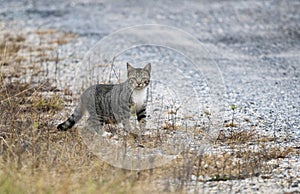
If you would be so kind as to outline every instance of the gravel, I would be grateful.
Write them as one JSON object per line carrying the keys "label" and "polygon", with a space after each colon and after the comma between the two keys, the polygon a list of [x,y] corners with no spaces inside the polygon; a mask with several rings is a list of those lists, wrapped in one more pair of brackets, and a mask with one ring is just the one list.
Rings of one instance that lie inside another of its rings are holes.
{"label": "gravel", "polygon": [[[34,29],[56,29],[60,31],[71,32],[78,35],[75,41],[61,47],[65,60],[59,65],[59,75],[55,77],[59,87],[64,88],[70,86],[76,88],[71,80],[76,79],[76,74],[74,75],[86,53],[91,48],[102,38],[122,28],[146,24],[161,24],[178,28],[190,34],[199,41],[209,54],[209,58],[216,62],[222,75],[226,92],[223,99],[224,109],[224,120],[230,120],[232,115],[230,105],[236,105],[235,117],[237,122],[241,122],[241,127],[249,128],[256,126],[256,131],[262,134],[273,135],[279,139],[284,139],[294,146],[299,148],[300,142],[300,45],[300,4],[299,0],[247,1],[137,1],[133,0],[127,1],[107,1],[77,0],[56,1],[46,0],[42,1],[10,0],[0,2],[0,26],[4,29],[27,31]],[[253,179],[212,182],[198,183],[189,192],[202,191],[214,193],[221,189],[228,193],[262,193],[266,191],[272,191],[276,193],[300,191],[300,157],[282,159],[277,175],[275,168],[273,177],[267,180],[260,177]],[[198,72],[189,65],[183,65],[178,68],[193,83],[198,82],[193,75]],[[154,55],[155,51],[146,48],[136,55],[148,53],[148,57],[140,59],[138,57],[132,62],[139,62],[145,60],[159,61],[158,57]],[[166,69],[171,67],[163,64],[179,64],[185,57],[173,59],[165,58],[160,67]],[[166,56],[173,56],[170,51]],[[53,78],[53,75],[49,74],[49,78]],[[71,85],[65,80],[70,80]],[[171,82],[178,83],[175,79]],[[242,122],[246,117],[247,122]],[[187,60],[187,64],[191,63]]]}

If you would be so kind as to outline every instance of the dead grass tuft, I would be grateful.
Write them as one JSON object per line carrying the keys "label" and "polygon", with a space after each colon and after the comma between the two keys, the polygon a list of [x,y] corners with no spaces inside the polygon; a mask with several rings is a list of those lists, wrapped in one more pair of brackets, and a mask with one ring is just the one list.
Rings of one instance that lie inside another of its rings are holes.
{"label": "dead grass tuft", "polygon": [[225,143],[230,144],[238,144],[250,142],[256,139],[257,138],[256,134],[257,134],[255,130],[238,130],[230,128],[226,131],[223,130],[219,132],[218,140]]}

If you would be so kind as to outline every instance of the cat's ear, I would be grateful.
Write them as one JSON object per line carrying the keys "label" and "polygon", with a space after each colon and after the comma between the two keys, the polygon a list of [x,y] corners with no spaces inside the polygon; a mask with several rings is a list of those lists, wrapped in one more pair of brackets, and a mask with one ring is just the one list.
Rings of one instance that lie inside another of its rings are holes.
{"label": "cat's ear", "polygon": [[135,69],[134,68],[133,66],[132,66],[127,62],[127,71],[129,72]]}
{"label": "cat's ear", "polygon": [[150,74],[151,70],[151,63],[148,63],[144,68],[144,70],[148,71]]}

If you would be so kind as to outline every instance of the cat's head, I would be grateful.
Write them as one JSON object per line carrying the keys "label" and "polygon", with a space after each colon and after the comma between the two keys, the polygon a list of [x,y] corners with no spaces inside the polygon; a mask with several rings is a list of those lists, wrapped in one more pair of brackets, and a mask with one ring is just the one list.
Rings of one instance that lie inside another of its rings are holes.
{"label": "cat's head", "polygon": [[143,89],[148,86],[150,82],[151,64],[149,63],[143,68],[135,68],[128,63],[127,64],[127,71],[128,81],[132,88],[139,90]]}

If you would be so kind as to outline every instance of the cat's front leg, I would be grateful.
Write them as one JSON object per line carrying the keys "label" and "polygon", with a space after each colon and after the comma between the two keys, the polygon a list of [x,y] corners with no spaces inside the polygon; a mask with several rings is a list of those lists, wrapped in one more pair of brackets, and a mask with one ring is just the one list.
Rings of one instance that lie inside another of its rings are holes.
{"label": "cat's front leg", "polygon": [[139,122],[139,126],[141,131],[144,131],[146,126],[146,107],[144,106],[138,110],[137,111],[136,113],[138,122]]}
{"label": "cat's front leg", "polygon": [[95,134],[102,135],[103,131],[104,133],[103,129],[103,125],[104,123],[100,121],[101,120],[97,117],[90,116],[88,119],[88,126],[87,126],[89,131]]}
{"label": "cat's front leg", "polygon": [[124,119],[122,123],[124,128],[124,132],[125,134],[123,135],[130,135],[132,137],[137,138],[141,136],[141,131],[131,126],[130,119],[126,119],[125,121]]}
{"label": "cat's front leg", "polygon": [[145,119],[141,119],[139,122],[139,127],[141,131],[145,131],[146,127],[146,119],[144,118]]}
{"label": "cat's front leg", "polygon": [[132,133],[132,128],[130,123],[130,119],[128,118],[124,119],[123,118],[122,122],[124,130],[124,132],[130,133],[131,131]]}

